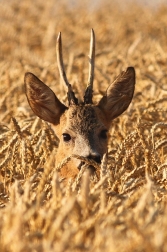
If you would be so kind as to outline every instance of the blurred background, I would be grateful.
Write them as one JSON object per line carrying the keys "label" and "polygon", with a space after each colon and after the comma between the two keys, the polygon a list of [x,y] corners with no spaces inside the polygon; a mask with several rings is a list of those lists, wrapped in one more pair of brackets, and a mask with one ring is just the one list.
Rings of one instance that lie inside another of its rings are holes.
{"label": "blurred background", "polygon": [[75,1],[59,0],[37,1],[27,0],[22,1],[16,0],[0,0],[0,95],[2,99],[0,111],[0,117],[2,121],[9,122],[11,115],[17,116],[21,111],[26,110],[29,115],[33,115],[28,105],[25,97],[23,84],[24,80],[24,75],[26,71],[31,71],[52,87],[55,92],[59,96],[66,102],[65,92],[60,82],[56,61],[56,41],[58,33],[62,31],[64,61],[67,71],[68,77],[81,99],[87,81],[88,71],[88,57],[90,38],[90,29],[93,28],[96,35],[96,56],[95,79],[95,95],[103,93],[107,87],[119,73],[127,67],[131,65],[135,67],[137,76],[136,95],[137,102],[144,103],[148,102],[156,97],[160,98],[166,94],[167,50],[167,1],[159,0],[152,1],[144,0],[127,1],[113,0]]}

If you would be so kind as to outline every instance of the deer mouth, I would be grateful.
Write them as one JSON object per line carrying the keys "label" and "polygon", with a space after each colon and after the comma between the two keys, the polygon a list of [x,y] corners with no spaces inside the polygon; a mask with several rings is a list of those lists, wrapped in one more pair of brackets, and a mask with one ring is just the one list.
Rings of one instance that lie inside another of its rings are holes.
{"label": "deer mouth", "polygon": [[88,168],[90,170],[91,174],[94,174],[96,171],[95,167],[91,165],[89,165]]}
{"label": "deer mouth", "polygon": [[[92,165],[87,165],[86,168],[92,173],[90,174],[94,174],[96,170],[94,166]],[[86,163],[82,161],[79,165],[78,168],[80,172],[81,169]]]}

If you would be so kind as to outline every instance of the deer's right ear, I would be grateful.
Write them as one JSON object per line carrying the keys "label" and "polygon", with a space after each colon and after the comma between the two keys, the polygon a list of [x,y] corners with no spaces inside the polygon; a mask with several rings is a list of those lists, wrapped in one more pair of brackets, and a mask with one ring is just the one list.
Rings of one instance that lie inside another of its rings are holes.
{"label": "deer's right ear", "polygon": [[33,111],[36,115],[42,119],[55,125],[59,123],[60,117],[64,112],[67,108],[64,104],[62,104],[51,89],[40,80],[33,74],[29,72],[25,74],[24,82],[25,82],[26,91],[26,95],[30,106]]}

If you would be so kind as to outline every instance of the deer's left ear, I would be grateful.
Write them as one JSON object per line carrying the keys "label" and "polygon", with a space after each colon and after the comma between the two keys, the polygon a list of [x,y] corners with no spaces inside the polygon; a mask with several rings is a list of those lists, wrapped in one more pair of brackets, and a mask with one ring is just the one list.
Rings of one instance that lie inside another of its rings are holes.
{"label": "deer's left ear", "polygon": [[133,97],[135,85],[135,71],[133,67],[128,67],[126,71],[121,73],[116,79],[108,88],[105,95],[103,96],[98,105],[98,106],[106,115],[109,124],[114,118],[115,118],[122,114],[128,107]]}

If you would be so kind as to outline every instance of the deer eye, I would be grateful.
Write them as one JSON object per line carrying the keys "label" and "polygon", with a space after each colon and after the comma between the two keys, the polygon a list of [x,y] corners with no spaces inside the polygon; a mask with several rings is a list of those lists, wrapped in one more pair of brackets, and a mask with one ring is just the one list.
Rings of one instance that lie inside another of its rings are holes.
{"label": "deer eye", "polygon": [[104,139],[107,139],[107,130],[102,130],[100,133],[100,137]]}
{"label": "deer eye", "polygon": [[67,133],[63,133],[63,139],[66,143],[67,142],[71,140],[71,136],[68,134]]}

